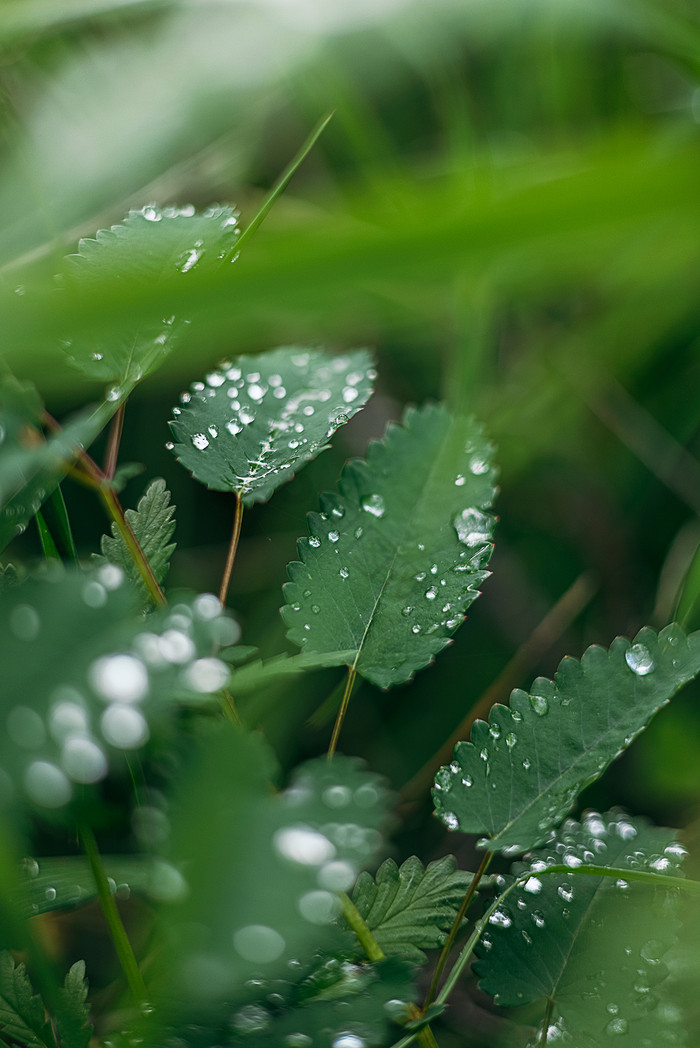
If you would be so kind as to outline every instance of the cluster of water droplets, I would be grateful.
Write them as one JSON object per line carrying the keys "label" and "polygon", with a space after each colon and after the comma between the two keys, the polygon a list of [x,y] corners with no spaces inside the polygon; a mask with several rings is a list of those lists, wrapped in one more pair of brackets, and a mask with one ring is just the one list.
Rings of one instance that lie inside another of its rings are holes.
{"label": "cluster of water droplets", "polygon": [[[183,408],[174,408],[173,431],[198,452],[208,452],[217,447],[221,454],[222,488],[230,487],[244,495],[257,489],[269,478],[287,471],[320,451],[328,437],[365,403],[376,373],[373,368],[356,366],[366,356],[353,354],[331,358],[319,351],[277,350],[267,354],[224,362],[181,396],[181,402],[192,415],[185,427],[178,427]],[[244,435],[257,419],[258,423],[239,450],[229,440]],[[190,466],[192,460],[171,442],[167,445]]]}
{"label": "cluster of water droplets", "polygon": [[[201,699],[221,689],[230,677],[227,665],[211,654],[214,647],[236,643],[240,632],[237,623],[223,615],[217,597],[203,593],[190,604],[182,604],[152,620],[121,648],[104,650],[104,644],[115,624],[110,602],[126,584],[122,570],[108,563],[91,575],[68,580],[71,599],[74,585],[80,586],[79,599],[95,613],[95,637],[102,637],[103,653],[92,657],[87,665],[73,672],[66,664],[63,681],[54,676],[47,695],[32,693],[27,702],[16,702],[5,715],[4,734],[15,748],[15,760],[23,792],[31,801],[45,808],[60,808],[70,801],[76,786],[95,784],[106,777],[110,768],[110,751],[133,751],[141,749],[150,739],[153,719],[165,715],[176,695],[184,700]],[[41,609],[20,598],[9,613],[9,633],[19,645],[17,656],[31,658],[30,643],[51,645],[57,625],[51,618],[43,622]]]}

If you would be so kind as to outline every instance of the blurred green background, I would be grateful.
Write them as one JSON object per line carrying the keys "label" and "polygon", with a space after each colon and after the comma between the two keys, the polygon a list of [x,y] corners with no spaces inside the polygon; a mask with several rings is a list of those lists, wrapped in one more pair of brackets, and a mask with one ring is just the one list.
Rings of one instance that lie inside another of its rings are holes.
{"label": "blurred green background", "polygon": [[[246,225],[275,179],[317,121],[333,109],[334,119],[280,201],[234,266],[187,286],[178,305],[194,322],[173,356],[138,388],[128,406],[121,460],[143,463],[145,473],[129,482],[122,501],[133,506],[151,476],[165,476],[177,506],[178,544],[169,585],[218,590],[233,509],[228,499],[192,483],[163,447],[179,392],[222,357],[293,343],[374,349],[379,367],[379,392],[328,451],[267,505],[247,514],[230,599],[243,624],[243,640],[270,655],[286,649],[278,610],[286,567],[319,492],[333,486],[344,459],[360,453],[408,403],[440,398],[481,418],[498,448],[502,488],[493,575],[451,648],[410,686],[384,694],[362,684],[351,705],[340,748],[363,756],[405,793],[395,855],[433,856],[460,846],[431,818],[425,764],[470,713],[555,670],[561,656],[671,620],[700,538],[700,245],[700,10],[691,0],[432,0],[431,4],[394,0],[219,0],[0,0],[0,285],[2,357],[13,373],[35,380],[54,415],[63,417],[99,393],[65,363],[56,334],[68,320],[75,331],[167,309],[166,291],[106,284],[87,302],[56,296],[52,274],[80,237],[121,220],[128,208],[146,203],[236,203]],[[697,835],[700,792],[700,689],[687,688],[583,800],[583,806],[621,805]],[[264,727],[286,766],[327,746],[338,674],[330,670],[250,701],[243,715]],[[96,549],[103,526],[87,493],[67,482],[66,496],[82,554]],[[40,550],[30,531],[10,548],[11,559],[29,562]],[[700,627],[692,578],[684,600],[689,627]]]}

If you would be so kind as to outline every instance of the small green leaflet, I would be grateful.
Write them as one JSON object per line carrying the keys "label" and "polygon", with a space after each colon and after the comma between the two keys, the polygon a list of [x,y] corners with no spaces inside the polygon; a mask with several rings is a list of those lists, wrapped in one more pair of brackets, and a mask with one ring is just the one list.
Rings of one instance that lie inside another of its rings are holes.
{"label": "small green leaflet", "polygon": [[29,1046],[46,1046],[46,1048],[57,1048],[50,1021],[46,1020],[44,1006],[39,996],[35,995],[23,964],[15,965],[12,955],[4,950],[0,955],[0,1039],[10,1044],[20,1043]]}
{"label": "small green leaflet", "polygon": [[[165,486],[165,481],[159,478],[154,480],[138,503],[137,510],[127,509],[126,516],[150,564],[158,583],[162,584],[169,568],[170,558],[176,545],[169,542],[175,529],[175,522],[172,518],[175,508],[170,502],[171,494]],[[148,592],[116,525],[111,523],[112,536],[103,536],[101,542],[102,556],[95,555],[94,560],[102,564],[109,562],[121,568],[136,587],[144,600],[148,598]]]}
{"label": "small green leaflet", "polygon": [[89,1024],[89,1007],[86,1001],[88,986],[85,976],[85,961],[77,961],[70,969],[65,978],[64,985],[59,991],[55,1017],[61,1048],[88,1048],[92,1033],[92,1028]]}
{"label": "small green leaflet", "polygon": [[[229,207],[213,206],[198,214],[192,206],[158,208],[153,204],[130,212],[122,223],[98,232],[94,239],[80,240],[77,253],[66,258],[62,277],[63,283],[88,296],[94,288],[103,294],[105,285],[139,284],[148,287],[163,280],[186,279],[189,273],[218,267],[234,259],[239,232],[236,213]],[[136,326],[127,317],[119,328],[108,332],[102,327],[92,335],[86,334],[63,340],[63,346],[71,363],[89,378],[116,383],[122,387],[132,386],[156,368],[173,348],[179,331],[178,318],[155,316],[152,323]]]}
{"label": "small green leaflet", "polygon": [[43,405],[34,387],[30,384],[21,385],[10,378],[0,384],[0,550],[4,549],[12,539],[23,533],[28,522],[59,483],[81,447],[89,446],[115,411],[118,404],[107,402],[70,420],[60,433],[45,439],[40,427]]}
{"label": "small green leaflet", "polygon": [[310,537],[298,541],[299,561],[289,565],[282,616],[289,628],[288,638],[308,652],[354,651],[351,664],[363,677],[384,688],[406,681],[447,646],[486,577],[494,519],[486,511],[494,498],[494,473],[491,463],[492,449],[473,420],[452,417],[442,405],[407,410],[402,425],[391,425],[382,441],[370,445],[366,460],[347,463],[339,481],[339,494],[322,498],[322,513],[308,515]]}
{"label": "small green leaflet", "polygon": [[180,703],[202,704],[227,684],[230,670],[213,652],[239,639],[239,626],[225,614],[213,593],[191,596],[144,619],[135,595],[118,566],[107,564],[93,572],[58,569],[39,580],[29,580],[0,595],[0,630],[5,658],[3,684],[7,700],[3,734],[0,738],[0,769],[7,803],[22,798],[46,812],[64,807],[80,787],[101,781],[113,768],[124,769],[124,752],[139,751],[149,739],[172,721]]}
{"label": "small green leaflet", "polygon": [[524,851],[542,841],[550,829],[558,824],[570,809],[580,791],[602,773],[677,690],[700,672],[700,632],[687,636],[673,623],[658,634],[646,627],[633,642],[617,637],[608,651],[596,645],[587,649],[580,662],[567,656],[560,665],[554,682],[538,677],[530,694],[517,689],[512,693],[509,707],[497,704],[491,710],[488,722],[476,721],[469,742],[458,742],[452,763],[436,772],[433,794],[435,813],[452,830],[488,834],[479,844],[493,850]]}
{"label": "small green leaflet", "polygon": [[400,955],[415,963],[423,963],[427,960],[423,950],[442,947],[473,875],[456,869],[453,856],[446,856],[424,867],[418,858],[414,856],[406,860],[399,868],[391,858],[384,861],[373,878],[366,872],[360,874],[352,896],[353,902],[386,955]]}
{"label": "small green leaflet", "polygon": [[[172,838],[171,854],[186,874],[190,893],[168,917],[170,939],[180,943],[180,950],[162,958],[160,975],[154,980],[154,1003],[162,997],[162,1015],[173,1016],[173,1009],[199,1008],[203,1001],[233,1000],[240,1005],[251,999],[250,972],[259,972],[264,979],[286,978],[310,964],[319,948],[342,946],[348,935],[336,921],[341,908],[335,892],[350,890],[360,870],[370,864],[382,842],[391,799],[378,777],[366,771],[358,761],[337,756],[330,764],[325,757],[308,762],[296,769],[287,788],[276,796],[270,789],[270,778],[275,772],[269,749],[258,734],[244,734],[225,723],[217,725],[203,741],[201,751],[181,784],[180,797],[171,812]],[[194,926],[206,931],[206,951],[202,952],[199,939],[186,932]]]}
{"label": "small green leaflet", "polygon": [[674,831],[649,825],[642,819],[628,817],[618,810],[603,816],[591,811],[581,823],[568,819],[544,848],[513,868],[514,875],[532,874],[493,914],[477,949],[479,959],[474,966],[482,989],[494,997],[498,1005],[520,1005],[549,1000],[555,1002],[551,1021],[561,1038],[568,1034],[576,1045],[585,1048],[610,1044],[610,1035],[626,1035],[630,1044],[664,1043],[664,1029],[674,1025],[672,1015],[662,1005],[665,988],[661,986],[669,971],[663,958],[676,941],[678,928],[671,891],[607,877],[585,877],[564,873],[542,874],[548,866],[565,864],[573,869],[587,863],[669,874],[676,873],[686,850],[675,841]]}
{"label": "small green leaflet", "polygon": [[[52,911],[84,904],[97,896],[95,881],[88,860],[80,855],[67,857],[27,858],[22,861],[19,896],[14,900],[16,909],[24,919]],[[113,891],[120,899],[129,897],[133,894],[142,894],[158,902],[170,902],[179,899],[186,887],[181,873],[167,862],[142,855],[130,856],[102,856],[106,874]]]}
{"label": "small green leaflet", "polygon": [[300,1003],[295,1002],[292,994],[282,1014],[265,1000],[245,1005],[234,1013],[230,1025],[233,1034],[231,1044],[245,1048],[349,1048],[382,1048],[399,1037],[402,1030],[395,1024],[406,1019],[410,1004],[416,997],[412,967],[396,957],[374,964],[358,965],[331,960],[326,967],[327,980],[323,990]]}
{"label": "small green leaflet", "polygon": [[283,347],[261,355],[240,357],[224,363],[182,395],[183,408],[174,408],[175,419],[169,424],[177,443],[168,445],[181,463],[197,480],[214,490],[237,492],[246,506],[269,499],[276,488],[293,477],[295,472],[329,446],[328,438],[364,406],[372,392],[372,383],[376,376],[369,353],[360,349],[335,358],[319,350]]}

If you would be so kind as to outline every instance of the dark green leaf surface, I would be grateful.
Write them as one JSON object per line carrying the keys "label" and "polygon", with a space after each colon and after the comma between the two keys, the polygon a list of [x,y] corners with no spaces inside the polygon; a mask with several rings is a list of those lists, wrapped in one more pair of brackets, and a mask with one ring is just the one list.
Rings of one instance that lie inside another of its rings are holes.
{"label": "dark green leaf surface", "polygon": [[[312,961],[317,950],[343,941],[347,934],[336,922],[341,908],[335,892],[350,890],[360,870],[370,864],[381,843],[390,800],[378,777],[364,770],[359,761],[337,756],[330,764],[324,757],[299,766],[285,790],[276,796],[270,789],[272,763],[269,751],[259,735],[244,735],[225,723],[212,730],[182,785],[179,800],[172,812],[172,855],[186,874],[190,894],[170,919],[177,921],[179,952],[165,959],[158,993],[165,998],[164,1015],[195,1000],[237,999],[239,1004],[255,999],[256,988],[248,983],[253,970],[263,979],[288,979]],[[203,953],[189,928],[206,928],[206,949]]]}
{"label": "dark green leaf surface", "polygon": [[59,992],[55,1017],[61,1048],[87,1048],[92,1034],[92,1028],[89,1024],[89,1007],[86,1002],[88,986],[85,976],[85,961],[79,961],[73,964],[66,976],[63,987]]}
{"label": "dark green leaf surface", "polygon": [[[176,546],[170,541],[175,529],[175,522],[172,518],[175,508],[170,502],[171,494],[165,486],[165,481],[159,478],[152,482],[138,503],[136,510],[126,509],[126,516],[150,564],[158,583],[162,584],[169,568],[170,557]],[[111,523],[112,536],[102,536],[101,544],[102,556],[96,556],[95,560],[102,563],[110,562],[122,569],[144,599],[148,597],[147,589],[116,524]]]}
{"label": "dark green leaf surface", "polygon": [[[106,283],[153,286],[178,274],[185,280],[190,272],[216,268],[233,260],[238,232],[236,214],[231,208],[214,206],[198,214],[192,206],[160,208],[148,205],[138,210],[130,211],[123,223],[98,232],[94,239],[80,240],[77,254],[67,257],[63,277],[72,289],[86,296]],[[106,329],[103,324],[93,332],[85,331],[63,342],[70,362],[89,378],[117,383],[124,387],[132,386],[156,368],[173,348],[183,318],[155,316],[150,320],[134,323],[127,313],[121,322]]]}
{"label": "dark green leaf surface", "polygon": [[375,375],[370,356],[364,349],[333,357],[318,350],[284,347],[264,354],[237,358],[224,364],[182,396],[183,407],[173,409],[176,417],[170,424],[177,442],[171,447],[179,461],[195,478],[212,489],[239,493],[245,505],[267,500],[278,486],[292,478],[296,471],[329,446],[327,439],[368,401]]}
{"label": "dark green leaf surface", "polygon": [[239,626],[223,613],[217,598],[212,593],[191,597],[144,620],[135,594],[118,567],[108,564],[94,572],[54,571],[41,580],[30,580],[0,595],[0,635],[3,639],[3,688],[7,697],[5,729],[0,739],[0,766],[6,801],[28,800],[46,811],[64,806],[77,788],[102,780],[113,767],[124,768],[124,752],[137,751],[176,714],[178,703],[206,702],[228,682],[229,668],[212,653],[222,645],[236,642]]}
{"label": "dark green leaf surface", "polygon": [[633,642],[617,637],[608,651],[596,645],[587,649],[580,662],[567,656],[560,665],[554,682],[538,677],[530,693],[515,689],[508,706],[494,705],[487,722],[476,721],[469,741],[456,743],[453,763],[437,771],[433,793],[436,814],[450,829],[488,835],[482,842],[485,848],[523,851],[538,843],[566,815],[580,791],[599,776],[671,697],[700,671],[700,632],[687,637],[675,623],[658,634],[645,627]]}
{"label": "dark green leaf surface", "polygon": [[55,1048],[55,1042],[50,1024],[45,1019],[44,1006],[39,996],[35,995],[23,964],[15,965],[12,955],[8,952],[1,952],[0,957],[0,1038],[8,1044],[21,1044],[31,1048],[42,1046],[49,1048]]}
{"label": "dark green leaf surface", "polygon": [[472,879],[472,874],[455,869],[455,859],[447,855],[424,868],[418,857],[412,856],[399,867],[391,858],[384,861],[374,877],[363,872],[358,879],[351,899],[386,955],[399,954],[419,964],[427,959],[423,951],[441,946],[455,918],[461,902]]}
{"label": "dark green leaf surface", "polygon": [[492,504],[494,475],[491,463],[492,450],[473,419],[452,418],[443,406],[428,406],[418,410],[409,407],[402,425],[391,425],[383,441],[371,444],[365,461],[352,461],[343,469],[338,494],[322,498],[322,513],[308,515],[310,537],[298,541],[300,560],[289,565],[282,614],[291,640],[309,652],[355,651],[351,664],[363,677],[384,688],[403,682],[429,663],[449,642],[488,573],[484,569],[490,555],[493,519],[485,510]]}
{"label": "dark green leaf surface", "polygon": [[116,403],[107,402],[69,421],[59,434],[45,439],[40,427],[43,406],[33,386],[19,384],[12,380],[7,380],[0,385],[0,551],[14,538],[23,533],[28,522],[64,476],[78,449],[90,445],[116,409]]}
{"label": "dark green leaf surface", "polygon": [[491,917],[488,929],[477,948],[479,959],[474,967],[481,980],[479,985],[501,1005],[518,1005],[537,1001],[554,1000],[555,1009],[552,1020],[582,1048],[608,1044],[611,1034],[628,1034],[625,1044],[664,1043],[663,1027],[676,1025],[663,1006],[663,982],[669,972],[663,958],[676,939],[678,926],[669,890],[610,878],[541,873],[547,866],[563,864],[572,868],[587,863],[673,874],[686,851],[675,842],[675,831],[650,826],[644,821],[615,811],[603,817],[590,812],[581,823],[568,819],[543,849],[513,868],[514,874],[532,873],[524,885],[515,889]]}

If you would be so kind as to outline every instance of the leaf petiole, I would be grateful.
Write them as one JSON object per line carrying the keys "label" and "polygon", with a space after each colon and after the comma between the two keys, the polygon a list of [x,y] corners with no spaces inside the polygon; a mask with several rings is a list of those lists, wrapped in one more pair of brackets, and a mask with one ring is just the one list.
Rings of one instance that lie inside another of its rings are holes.
{"label": "leaf petiole", "polygon": [[337,744],[349,703],[350,698],[356,677],[356,671],[354,667],[348,667],[348,674],[345,688],[334,726],[332,735],[327,754],[328,761],[331,761],[336,750]]}

